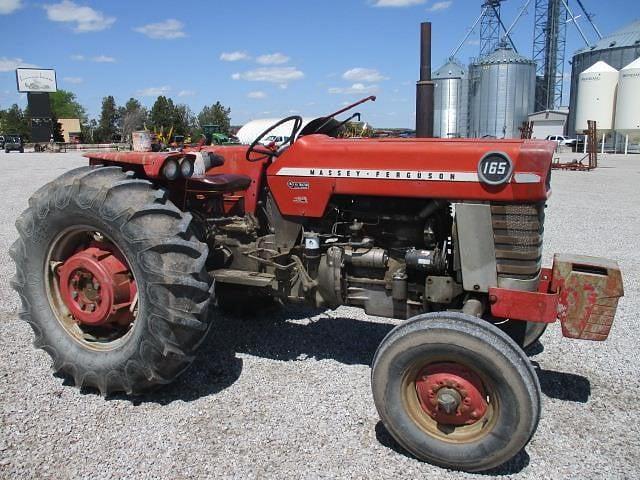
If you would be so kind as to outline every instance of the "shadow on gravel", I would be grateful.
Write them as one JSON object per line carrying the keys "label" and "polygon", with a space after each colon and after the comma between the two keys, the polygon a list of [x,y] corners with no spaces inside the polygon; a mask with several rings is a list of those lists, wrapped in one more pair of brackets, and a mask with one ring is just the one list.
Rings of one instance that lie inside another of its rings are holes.
{"label": "shadow on gravel", "polygon": [[546,396],[559,400],[586,403],[590,397],[591,391],[591,383],[586,377],[575,374],[542,369],[537,362],[532,362],[540,383],[541,390]]}
{"label": "shadow on gravel", "polygon": [[[209,337],[201,347],[191,367],[174,382],[155,391],[136,397],[120,394],[109,395],[108,399],[129,400],[135,405],[146,403],[168,404],[178,400],[188,402],[220,392],[235,383],[241,375],[243,364],[237,353],[243,353],[264,358],[285,361],[304,360],[308,358],[323,359],[332,359],[347,365],[370,365],[378,344],[395,325],[388,323],[374,323],[351,318],[329,317],[325,311],[293,306],[286,308],[270,310],[259,315],[229,316],[218,310],[213,311],[213,325]],[[303,324],[295,321],[323,315]],[[96,394],[95,389],[83,389],[81,393]]]}
{"label": "shadow on gravel", "polygon": [[[518,473],[528,466],[530,462],[530,457],[524,448],[511,459],[507,462],[500,466],[483,472],[476,472],[477,475],[486,476],[504,476]],[[395,440],[390,434],[382,422],[380,420],[375,427],[375,431],[376,437],[380,444],[390,449],[399,454],[412,459],[417,460],[414,456],[405,450]]]}

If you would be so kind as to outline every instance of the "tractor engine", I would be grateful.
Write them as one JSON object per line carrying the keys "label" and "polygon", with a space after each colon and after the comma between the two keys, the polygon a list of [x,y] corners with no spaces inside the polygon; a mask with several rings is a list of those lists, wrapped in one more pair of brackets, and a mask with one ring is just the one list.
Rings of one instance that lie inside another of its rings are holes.
{"label": "tractor engine", "polygon": [[[426,202],[409,199],[388,199],[382,208],[379,201],[373,198],[344,198],[336,197],[321,225],[303,233],[305,262],[309,272],[316,275],[317,287],[315,301],[317,305],[336,306],[342,304],[363,307],[368,314],[396,318],[408,318],[426,309],[425,287],[428,277],[445,275],[452,264],[451,236],[452,226],[451,208],[449,202],[434,200]],[[454,280],[449,278],[453,293]],[[447,304],[453,300],[449,294]]]}

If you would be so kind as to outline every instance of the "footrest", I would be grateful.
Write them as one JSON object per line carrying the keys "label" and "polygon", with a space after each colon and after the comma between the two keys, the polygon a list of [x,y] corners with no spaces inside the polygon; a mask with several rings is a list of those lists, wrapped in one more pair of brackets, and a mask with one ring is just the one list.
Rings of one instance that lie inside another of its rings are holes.
{"label": "footrest", "polygon": [[275,276],[271,274],[265,273],[250,272],[241,270],[227,269],[221,269],[211,272],[214,277],[216,282],[253,287],[270,287],[275,280]]}

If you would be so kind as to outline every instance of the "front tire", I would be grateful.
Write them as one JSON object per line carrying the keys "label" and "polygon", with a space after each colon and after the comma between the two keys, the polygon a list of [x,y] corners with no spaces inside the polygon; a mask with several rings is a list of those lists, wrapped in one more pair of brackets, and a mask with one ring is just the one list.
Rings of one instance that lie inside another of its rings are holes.
{"label": "front tire", "polygon": [[[9,251],[16,264],[16,275],[12,283],[22,302],[20,317],[31,325],[35,336],[34,345],[51,355],[54,370],[72,377],[76,386],[98,388],[103,395],[118,391],[138,394],[173,380],[188,367],[209,329],[208,308],[214,286],[204,267],[209,249],[192,234],[190,214],[182,212],[166,199],[166,193],[154,189],[150,182],[134,178],[117,167],[81,167],[65,174],[38,190],[29,201],[29,207],[15,223],[20,236]],[[109,261],[116,266],[102,268]]]}
{"label": "front tire", "polygon": [[447,468],[468,471],[482,471],[498,466],[512,458],[528,443],[536,429],[540,414],[540,389],[537,377],[529,361],[517,344],[498,328],[480,319],[459,313],[440,312],[420,315],[392,330],[379,346],[374,358],[372,370],[372,386],[375,405],[386,428],[399,444],[419,459]]}

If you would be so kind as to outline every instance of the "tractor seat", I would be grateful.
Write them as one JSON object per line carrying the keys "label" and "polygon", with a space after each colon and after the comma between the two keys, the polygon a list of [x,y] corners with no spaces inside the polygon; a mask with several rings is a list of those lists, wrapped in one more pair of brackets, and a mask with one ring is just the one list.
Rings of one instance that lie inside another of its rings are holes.
{"label": "tractor seat", "polygon": [[213,175],[207,175],[195,176],[187,179],[186,186],[186,191],[206,193],[224,193],[245,190],[251,185],[251,178],[245,175],[231,174],[215,174]]}

